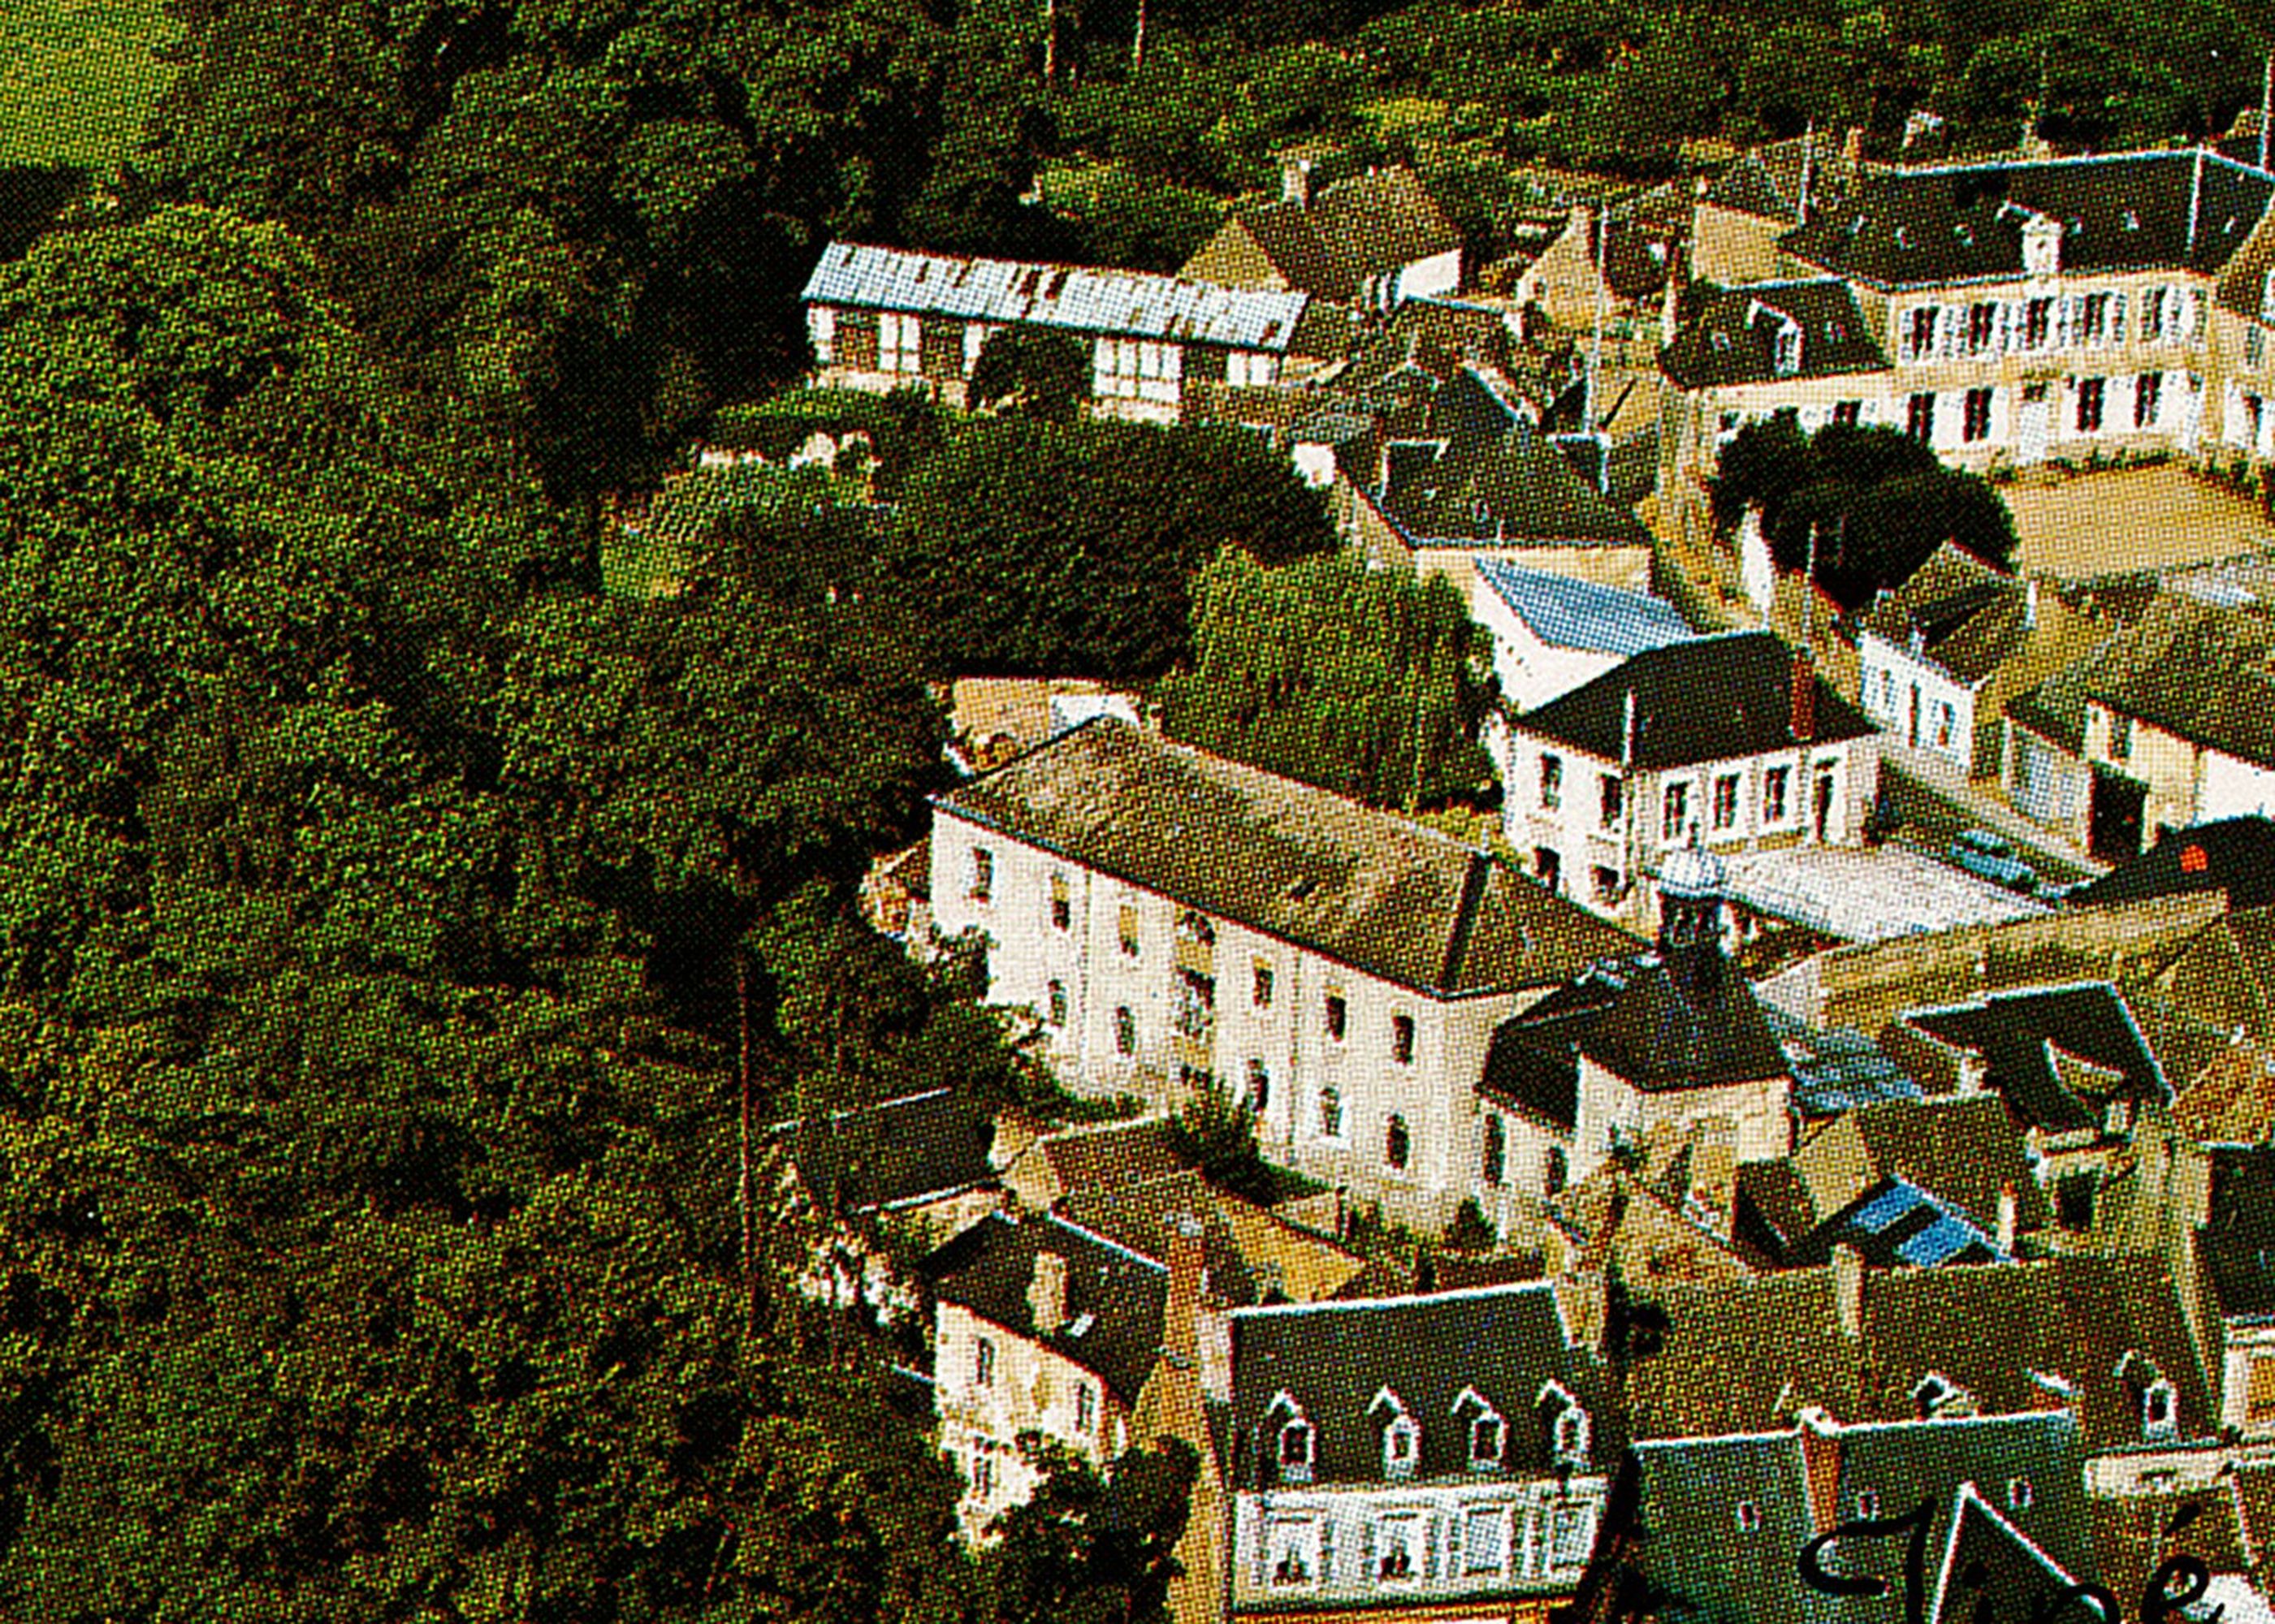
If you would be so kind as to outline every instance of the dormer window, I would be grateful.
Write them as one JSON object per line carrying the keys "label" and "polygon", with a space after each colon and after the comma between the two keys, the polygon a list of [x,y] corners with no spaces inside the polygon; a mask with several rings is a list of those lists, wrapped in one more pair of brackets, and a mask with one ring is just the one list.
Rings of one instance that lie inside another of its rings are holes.
{"label": "dormer window", "polygon": [[1547,1442],[1552,1463],[1560,1469],[1584,1469],[1588,1462],[1591,1427],[1588,1413],[1561,1384],[1552,1380],[1543,1386],[1538,1402],[1546,1422]]}
{"label": "dormer window", "polygon": [[1414,1476],[1418,1460],[1420,1430],[1401,1398],[1387,1386],[1379,1390],[1369,1408],[1370,1416],[1387,1416],[1381,1440],[1383,1469],[1386,1478],[1406,1479]]}
{"label": "dormer window", "polygon": [[1972,1416],[1976,1409],[1974,1398],[1969,1392],[1939,1373],[1931,1371],[1920,1379],[1909,1391],[1919,1419],[1929,1419],[1949,1416]]}
{"label": "dormer window", "polygon": [[1280,1429],[1278,1439],[1278,1461],[1281,1480],[1291,1483],[1303,1483],[1311,1481],[1313,1466],[1313,1429],[1308,1422],[1299,1418],[1288,1421]]}
{"label": "dormer window", "polygon": [[2174,1388],[2169,1381],[2160,1377],[2147,1386],[2141,1394],[2140,1406],[2142,1432],[2144,1441],[2171,1442],[2177,1438],[2178,1431]]}
{"label": "dormer window", "polygon": [[1735,1512],[1735,1525],[1741,1533],[1752,1534],[1760,1531],[1763,1521],[1759,1506],[1752,1500],[1742,1500],[1737,1503]]}
{"label": "dormer window", "polygon": [[2009,1480],[2007,1485],[2007,1499],[2008,1508],[2014,1510],[2026,1510],[2032,1505],[2034,1499],[2034,1489],[2029,1478],[2018,1477]]}
{"label": "dormer window", "polygon": [[1773,369],[1778,376],[1792,376],[1800,370],[1803,336],[1799,326],[1788,321],[1779,328],[1773,339]]}
{"label": "dormer window", "polygon": [[1450,1412],[1458,1418],[1465,1414],[1470,1416],[1468,1464],[1472,1472],[1486,1472],[1500,1470],[1504,1462],[1507,1437],[1506,1423],[1499,1411],[1472,1387],[1465,1387],[1455,1401]]}
{"label": "dormer window", "polygon": [[1880,1514],[1880,1499],[1877,1492],[1867,1490],[1858,1493],[1854,1500],[1857,1517],[1863,1520],[1876,1519]]}

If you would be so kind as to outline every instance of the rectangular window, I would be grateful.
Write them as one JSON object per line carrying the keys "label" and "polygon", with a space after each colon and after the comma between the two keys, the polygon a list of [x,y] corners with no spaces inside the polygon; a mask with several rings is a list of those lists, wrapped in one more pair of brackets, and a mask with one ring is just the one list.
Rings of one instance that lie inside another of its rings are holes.
{"label": "rectangular window", "polygon": [[1135,1053],[1137,1038],[1134,1014],[1128,1006],[1120,1006],[1115,1008],[1114,1018],[1114,1033],[1115,1048],[1118,1054],[1128,1057]]}
{"label": "rectangular window", "polygon": [[1562,770],[1563,765],[1560,757],[1551,754],[1543,754],[1539,759],[1539,804],[1544,809],[1553,810],[1561,807]]}
{"label": "rectangular window", "polygon": [[2141,336],[2144,341],[2154,342],[2163,338],[2168,290],[2159,287],[2147,290],[2143,296],[2141,317]]}
{"label": "rectangular window", "polygon": [[1464,1572],[1470,1575],[1488,1575],[1501,1572],[1507,1560],[1508,1514],[1505,1508],[1470,1509],[1464,1514],[1462,1532],[1462,1564]]}
{"label": "rectangular window", "polygon": [[1727,831],[1736,827],[1741,779],[1737,774],[1726,774],[1718,777],[1714,782],[1712,805],[1712,825],[1717,831]]}
{"label": "rectangular window", "polygon": [[1856,427],[1861,423],[1863,402],[1856,400],[1844,400],[1835,404],[1833,409],[1832,420],[1833,424],[1843,427]]}
{"label": "rectangular window", "polygon": [[2264,336],[2262,329],[2254,324],[2247,329],[2245,350],[2245,363],[2248,368],[2256,369],[2261,366],[2264,359]]}
{"label": "rectangular window", "polygon": [[1347,1033],[1348,1007],[1345,998],[1340,993],[1329,992],[1325,998],[1325,1022],[1326,1033],[1330,1039],[1339,1042],[1343,1040]]}
{"label": "rectangular window", "polygon": [[1583,1566],[1589,1560],[1594,1543],[1596,1515],[1594,1506],[1584,1504],[1560,1505],[1554,1507],[1550,1565],[1556,1568],[1572,1568]]}
{"label": "rectangular window", "polygon": [[1786,821],[1791,768],[1783,765],[1768,767],[1764,775],[1761,818],[1764,824],[1778,824]]}
{"label": "rectangular window", "polygon": [[1614,774],[1599,774],[1599,826],[1607,830],[1617,828],[1621,823],[1623,809],[1623,782]]}
{"label": "rectangular window", "polygon": [[1931,306],[1916,306],[1908,313],[1906,348],[1907,359],[1916,360],[1925,359],[1932,355],[1935,350],[1938,308]]}
{"label": "rectangular window", "polygon": [[994,1490],[994,1463],[985,1445],[975,1447],[971,1467],[971,1494],[978,1500],[984,1502],[992,1499]]}
{"label": "rectangular window", "polygon": [[920,370],[920,325],[918,316],[885,311],[880,314],[881,371],[914,374]]}
{"label": "rectangular window", "polygon": [[1069,931],[1071,919],[1069,887],[1063,874],[1054,873],[1050,880],[1050,924],[1054,930],[1063,933]]}
{"label": "rectangular window", "polygon": [[1993,390],[1985,387],[1969,389],[1965,396],[1962,431],[1963,439],[1969,443],[1979,442],[1990,437]]}
{"label": "rectangular window", "polygon": [[1408,1065],[1412,1063],[1415,1051],[1416,1023],[1410,1016],[1394,1015],[1392,1021],[1392,1058],[1396,1064]]}
{"label": "rectangular window", "polygon": [[1180,1033],[1190,1038],[1203,1039],[1213,1029],[1214,978],[1190,970],[1180,971],[1178,1013],[1175,1025]]}
{"label": "rectangular window", "polygon": [[1662,841],[1670,842],[1682,839],[1689,822],[1688,782],[1678,782],[1666,785],[1663,792],[1660,836]]}
{"label": "rectangular window", "polygon": [[2103,425],[2105,387],[2105,380],[2098,377],[2079,379],[2076,387],[2075,425],[2077,432],[2084,434],[2099,432]]}
{"label": "rectangular window", "polygon": [[1068,996],[1065,984],[1062,980],[1054,979],[1048,983],[1047,1018],[1050,1025],[1056,1028],[1065,1026],[1068,1012]]}
{"label": "rectangular window", "polygon": [[1616,899],[1620,890],[1620,877],[1618,872],[1607,866],[1599,865],[1592,868],[1591,880],[1594,897],[1599,903],[1608,903]]}
{"label": "rectangular window", "polygon": [[1940,751],[1947,751],[1951,746],[1955,721],[1955,714],[1953,705],[1946,701],[1939,701],[1937,706],[1934,735],[1934,747]]}
{"label": "rectangular window", "polygon": [[2086,295],[2078,305],[2077,327],[2073,342],[2083,345],[2099,345],[2107,342],[2110,335],[2111,295],[2105,291]]}
{"label": "rectangular window", "polygon": [[970,900],[985,904],[991,900],[994,869],[992,852],[986,848],[973,848],[971,854],[971,874],[969,893]]}
{"label": "rectangular window", "polygon": [[1271,965],[1259,962],[1253,965],[1253,973],[1251,1003],[1258,1008],[1269,1008],[1273,1002],[1274,988],[1274,971]]}
{"label": "rectangular window", "polygon": [[996,1349],[991,1338],[980,1337],[976,1341],[974,1362],[974,1386],[981,1387],[990,1387],[994,1385],[996,1362]]}
{"label": "rectangular window", "polygon": [[1977,302],[1969,306],[1967,321],[1967,343],[1970,354],[1981,355],[1993,348],[1997,329],[1998,305],[1991,302]]}
{"label": "rectangular window", "polygon": [[2110,719],[2110,755],[2112,759],[2122,761],[2129,759],[2132,738],[2132,720],[2129,715],[2112,714]]}
{"label": "rectangular window", "polygon": [[1931,439],[1934,427],[1936,396],[1931,392],[1916,392],[1908,397],[1906,434],[1917,440],[1927,441]]}
{"label": "rectangular window", "polygon": [[1140,956],[1140,945],[1138,910],[1134,906],[1125,903],[1119,910],[1119,948],[1122,956],[1134,959]]}
{"label": "rectangular window", "polygon": [[2051,338],[2053,301],[2050,297],[2029,299],[2025,306],[2023,347],[2035,351],[2045,348]]}
{"label": "rectangular window", "polygon": [[2134,424],[2136,428],[2150,428],[2157,425],[2160,413],[2161,385],[2162,376],[2160,373],[2143,374],[2136,379],[2134,406]]}
{"label": "rectangular window", "polygon": [[1076,1393],[1076,1412],[1075,1424],[1077,1431],[1087,1435],[1095,1430],[1097,1416],[1097,1390],[1088,1382],[1077,1383]]}

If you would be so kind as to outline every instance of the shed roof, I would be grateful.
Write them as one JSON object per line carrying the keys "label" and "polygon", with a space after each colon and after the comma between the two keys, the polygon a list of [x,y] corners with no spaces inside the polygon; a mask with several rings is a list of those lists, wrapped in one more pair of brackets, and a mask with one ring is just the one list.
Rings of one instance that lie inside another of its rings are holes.
{"label": "shed roof", "polygon": [[1286,354],[1310,299],[1306,293],[1227,287],[1148,273],[929,253],[834,241],[824,250],[800,297],[808,304],[943,315],[973,321],[1052,326],[1073,330],[1205,344]]}

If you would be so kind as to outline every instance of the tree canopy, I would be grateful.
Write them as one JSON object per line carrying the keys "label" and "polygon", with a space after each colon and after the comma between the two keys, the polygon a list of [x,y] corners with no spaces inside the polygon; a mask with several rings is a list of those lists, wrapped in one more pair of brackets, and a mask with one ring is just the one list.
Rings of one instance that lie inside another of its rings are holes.
{"label": "tree canopy", "polygon": [[1449,581],[1374,571],[1342,555],[1310,558],[1277,569],[1228,551],[1213,559],[1194,584],[1196,659],[1158,686],[1164,728],[1173,737],[1379,805],[1412,809],[1475,794],[1491,781],[1491,764],[1474,737],[1490,694],[1489,644]]}
{"label": "tree canopy", "polygon": [[2000,568],[2010,565],[2017,543],[2012,516],[1996,489],[1979,475],[1946,467],[1924,443],[1893,428],[1832,425],[1805,435],[1790,411],[1744,426],[1725,449],[1711,494],[1714,520],[1725,535],[1734,530],[1750,507],[1759,509],[1765,538],[1779,565],[1788,571],[1806,569],[1812,532],[1816,536],[1818,581],[1848,608],[1868,602],[1878,590],[1901,585],[1944,541],[1953,541]]}

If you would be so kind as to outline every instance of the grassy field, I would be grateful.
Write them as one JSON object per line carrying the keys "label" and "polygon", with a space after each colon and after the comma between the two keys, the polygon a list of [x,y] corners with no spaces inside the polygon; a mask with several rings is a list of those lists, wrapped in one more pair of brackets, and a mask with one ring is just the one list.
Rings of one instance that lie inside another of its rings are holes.
{"label": "grassy field", "polygon": [[173,38],[174,26],[162,15],[161,0],[0,0],[0,163],[74,164],[102,168],[127,157],[171,69],[156,59],[155,51]]}

